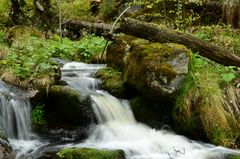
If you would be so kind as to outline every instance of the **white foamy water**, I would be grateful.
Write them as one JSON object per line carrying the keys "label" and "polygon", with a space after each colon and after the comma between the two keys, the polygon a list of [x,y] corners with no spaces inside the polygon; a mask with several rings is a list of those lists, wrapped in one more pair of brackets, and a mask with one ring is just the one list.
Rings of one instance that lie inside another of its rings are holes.
{"label": "white foamy water", "polygon": [[14,150],[17,152],[16,157],[17,158],[28,152],[28,153],[32,151],[41,145],[41,142],[37,140],[31,132],[31,106],[29,98],[32,94],[31,92],[28,92],[20,90],[16,88],[14,88],[6,84],[2,81],[0,79],[0,129],[2,129],[8,138]]}
{"label": "white foamy water", "polygon": [[[224,158],[224,153],[238,153],[238,151],[224,148],[191,140],[187,138],[165,130],[155,130],[143,124],[136,122],[131,109],[127,101],[121,101],[107,93],[103,91],[95,90],[91,85],[95,85],[94,81],[90,80],[85,86],[85,90],[91,89],[92,93],[91,97],[93,101],[92,106],[97,117],[98,125],[91,129],[88,139],[84,143],[76,144],[68,144],[68,146],[81,147],[90,147],[102,149],[120,149],[124,150],[127,159],[219,159]],[[87,81],[91,73],[85,70],[91,70],[93,74],[96,70],[102,67],[101,65],[91,65],[80,63],[71,63],[65,65],[63,68],[72,72],[77,71],[78,77],[84,77]],[[83,80],[76,80],[72,83],[72,81],[65,78],[67,82],[74,87],[77,82],[81,82]],[[78,89],[82,89],[79,86]]]}

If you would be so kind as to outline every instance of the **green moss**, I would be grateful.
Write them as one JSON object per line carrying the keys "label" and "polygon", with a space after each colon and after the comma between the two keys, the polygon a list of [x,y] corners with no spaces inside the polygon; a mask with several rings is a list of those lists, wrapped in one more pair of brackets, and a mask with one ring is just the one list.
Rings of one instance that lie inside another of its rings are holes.
{"label": "green moss", "polygon": [[191,53],[185,46],[177,44],[171,43],[166,44],[154,43],[150,43],[152,44],[140,45],[134,50],[133,51],[134,54],[138,54],[137,55],[140,59],[143,58],[146,66],[146,70],[147,68],[151,68],[153,72],[155,70],[159,71],[160,69],[159,75],[164,76],[165,76],[170,80],[176,77],[177,73],[175,69],[173,67],[171,63],[168,62],[172,60],[172,59],[178,57],[176,56],[181,56],[182,52],[183,53],[188,57],[191,57]]}
{"label": "green moss", "polygon": [[115,69],[108,67],[107,68],[101,69],[97,72],[96,77],[101,79],[102,81],[102,83],[101,88],[108,91],[110,93],[118,97],[124,97],[126,92],[126,87],[125,89],[124,83],[122,77],[122,73]]}
{"label": "green moss", "polygon": [[68,148],[70,149],[65,149],[60,151],[57,155],[58,155],[60,159],[124,159],[125,157],[124,152],[121,150],[101,150],[89,148]]}

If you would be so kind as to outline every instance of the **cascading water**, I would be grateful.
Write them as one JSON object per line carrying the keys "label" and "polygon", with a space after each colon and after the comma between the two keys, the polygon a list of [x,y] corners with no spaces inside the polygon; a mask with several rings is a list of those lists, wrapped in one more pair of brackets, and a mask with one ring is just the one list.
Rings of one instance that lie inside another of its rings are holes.
{"label": "cascading water", "polygon": [[[73,146],[114,149],[120,149],[124,150],[127,159],[212,159],[222,159],[225,153],[237,153],[237,151],[202,143],[190,140],[184,137],[165,130],[156,130],[135,121],[133,114],[129,106],[128,102],[123,100],[121,101],[107,93],[103,91],[96,90],[98,81],[90,77],[90,75],[95,73],[97,69],[104,66],[94,65],[89,65],[81,63],[68,63],[63,67],[62,71],[66,73],[63,79],[69,83],[73,87],[90,92],[93,102],[92,106],[97,117],[99,124],[93,128],[87,140],[83,143],[72,145]],[[72,73],[73,79],[67,75],[68,70]],[[82,83],[84,80],[84,86]]]}
{"label": "cascading water", "polygon": [[0,129],[2,129],[10,140],[10,142],[17,154],[16,158],[17,158],[21,156],[27,152],[33,150],[41,144],[38,140],[33,140],[33,135],[31,132],[31,116],[30,118],[31,112],[31,106],[29,98],[32,94],[32,92],[28,92],[17,89],[6,84],[2,81],[0,79]]}

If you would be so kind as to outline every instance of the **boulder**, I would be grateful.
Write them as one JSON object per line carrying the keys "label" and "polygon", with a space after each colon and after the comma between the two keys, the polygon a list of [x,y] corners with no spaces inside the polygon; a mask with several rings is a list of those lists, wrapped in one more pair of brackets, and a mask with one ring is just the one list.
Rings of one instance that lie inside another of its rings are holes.
{"label": "boulder", "polygon": [[57,153],[58,157],[61,159],[125,159],[125,155],[123,151],[121,150],[101,150],[90,148],[70,148],[62,150],[61,151]]}
{"label": "boulder", "polygon": [[191,57],[191,53],[185,46],[173,43],[159,44],[161,43],[152,43],[148,44],[143,44],[133,47],[131,51],[124,57],[124,61],[123,76],[125,82],[134,87],[141,92],[144,97],[148,99],[153,101],[170,102],[174,101],[182,84],[186,78],[188,74],[188,65]]}
{"label": "boulder", "polygon": [[133,97],[135,97],[138,93],[136,90],[132,89],[125,84],[123,80],[122,74],[119,70],[109,67],[101,69],[96,73],[96,77],[100,79],[101,79],[102,83],[101,84],[101,89],[108,91],[111,94],[116,97],[121,98],[127,99]]}
{"label": "boulder", "polygon": [[49,91],[46,103],[46,113],[54,112],[58,116],[60,116],[60,118],[77,125],[84,126],[88,125],[92,122],[94,118],[94,114],[92,109],[91,106],[91,100],[89,95],[85,95],[82,93],[78,91],[68,87],[62,86],[52,86],[49,90]]}
{"label": "boulder", "polygon": [[127,35],[121,35],[119,36],[114,37],[113,41],[114,42],[107,46],[106,60],[107,64],[108,67],[112,67],[116,69],[121,70],[123,69],[124,62],[124,58],[129,51],[134,47],[137,45],[143,44],[147,44],[148,42],[148,40],[142,39]]}
{"label": "boulder", "polygon": [[4,131],[0,130],[0,158],[3,159],[15,159],[15,153],[9,142],[7,138],[3,132]]}
{"label": "boulder", "polygon": [[[166,128],[166,125],[172,125],[173,120],[171,117],[171,107],[166,107],[165,105],[161,105],[157,103],[154,103],[148,100],[141,96],[138,96],[138,97],[131,99],[130,104],[136,120],[149,126],[153,128],[159,129]],[[167,126],[167,127],[171,128],[168,126]]]}

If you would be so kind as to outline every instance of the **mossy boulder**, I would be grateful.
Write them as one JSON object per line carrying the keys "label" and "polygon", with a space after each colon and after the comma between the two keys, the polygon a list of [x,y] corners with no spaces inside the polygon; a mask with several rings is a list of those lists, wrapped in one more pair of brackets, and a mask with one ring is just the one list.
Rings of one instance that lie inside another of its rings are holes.
{"label": "mossy boulder", "polygon": [[0,130],[0,158],[3,159],[15,159],[15,153],[9,142],[7,138],[3,132],[4,131]]}
{"label": "mossy boulder", "polygon": [[143,96],[151,100],[156,101],[175,101],[172,99],[175,99],[179,90],[179,89],[186,78],[188,74],[188,65],[191,57],[191,53],[185,46],[177,44],[171,43],[162,44],[158,43],[153,43],[149,44],[145,44],[139,45],[135,47],[126,55],[124,63],[123,75],[124,81],[131,85],[141,92]]}
{"label": "mossy boulder", "polygon": [[101,89],[108,91],[111,94],[119,98],[130,98],[135,96],[139,93],[130,88],[126,85],[125,84],[123,80],[122,73],[116,69],[109,67],[106,68],[101,69],[96,73],[96,77],[100,79],[101,79],[102,83],[101,84]]}
{"label": "mossy boulder", "polygon": [[106,60],[108,66],[111,67],[121,70],[122,70],[124,63],[124,58],[131,49],[132,48],[136,46],[141,44],[145,44],[148,43],[148,40],[142,39],[127,35],[119,35],[121,36],[116,36],[111,44],[107,47]]}
{"label": "mossy boulder", "polygon": [[125,155],[123,151],[121,150],[101,150],[90,148],[68,148],[70,149],[66,149],[62,150],[59,152],[57,154],[60,159],[125,159]]}
{"label": "mossy boulder", "polygon": [[46,104],[46,113],[54,112],[55,113],[62,118],[74,124],[84,126],[88,125],[92,122],[94,118],[94,114],[92,109],[91,106],[91,100],[89,95],[85,95],[82,93],[78,91],[68,87],[60,86],[52,86],[49,90],[47,99]]}

